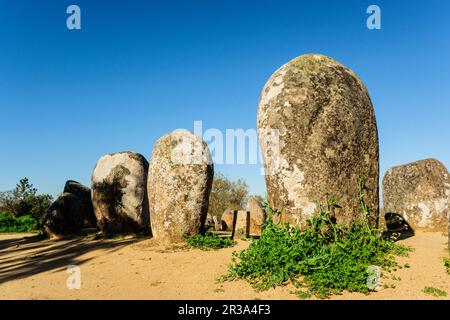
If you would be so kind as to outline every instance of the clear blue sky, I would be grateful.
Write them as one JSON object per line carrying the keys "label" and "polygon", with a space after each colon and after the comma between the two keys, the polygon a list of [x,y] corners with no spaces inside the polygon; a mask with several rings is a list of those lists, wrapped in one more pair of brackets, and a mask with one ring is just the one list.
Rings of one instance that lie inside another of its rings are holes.
{"label": "clear blue sky", "polygon": [[[428,157],[437,158],[450,168],[450,0],[412,1],[373,1],[357,0],[335,1],[235,1],[231,0],[185,1],[16,1],[0,1],[0,97],[1,125],[0,190],[10,190],[21,177],[28,177],[41,191],[56,194],[62,191],[65,180],[74,179],[89,185],[91,172],[98,158],[106,153],[127,150],[137,151],[149,158],[153,145],[160,136],[177,128],[193,129],[193,120],[203,120],[203,128],[255,128],[258,99],[265,82],[278,67],[293,58],[305,53],[321,53],[332,57],[354,70],[366,84],[374,104],[379,128],[381,173],[392,166]],[[257,165],[222,165],[215,168],[233,179],[241,177],[247,181],[253,193],[265,194],[264,180]],[[382,30],[366,29],[366,8],[371,4],[380,5],[382,14]],[[74,3],[81,7],[81,30],[69,31],[66,27],[66,7]]]}

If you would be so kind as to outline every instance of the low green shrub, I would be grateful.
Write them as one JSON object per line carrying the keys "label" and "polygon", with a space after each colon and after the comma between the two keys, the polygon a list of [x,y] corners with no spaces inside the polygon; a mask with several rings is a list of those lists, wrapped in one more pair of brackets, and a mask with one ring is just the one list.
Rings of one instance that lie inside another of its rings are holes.
{"label": "low green shrub", "polygon": [[320,298],[324,298],[333,294],[337,294],[345,290],[367,293],[371,290],[367,286],[368,270],[369,265],[376,265],[385,270],[389,270],[398,265],[393,255],[406,255],[408,249],[383,238],[380,230],[369,227],[367,220],[367,207],[363,206],[365,213],[361,218],[348,226],[334,223],[331,216],[330,203],[337,205],[327,197],[328,210],[322,209],[308,221],[306,229],[302,230],[300,228],[287,225],[276,225],[271,217],[278,212],[266,205],[268,218],[260,238],[254,240],[248,248],[239,253],[235,252],[229,272],[222,280],[244,279],[250,283],[258,290],[265,290],[269,288],[286,284],[290,282],[297,286],[306,287],[311,293]]}
{"label": "low green shrub", "polygon": [[220,237],[212,232],[208,232],[203,235],[199,235],[191,236],[186,237],[186,243],[190,246],[204,250],[215,249],[230,247],[234,246],[237,243],[230,238],[226,237]]}
{"label": "low green shrub", "polygon": [[444,259],[444,265],[446,268],[447,274],[449,274],[450,276],[450,259],[446,259],[448,258]]}
{"label": "low green shrub", "polygon": [[42,228],[42,221],[36,219],[29,215],[19,216],[20,217],[15,217],[10,214],[6,212],[2,212],[0,215],[0,232],[41,232]]}

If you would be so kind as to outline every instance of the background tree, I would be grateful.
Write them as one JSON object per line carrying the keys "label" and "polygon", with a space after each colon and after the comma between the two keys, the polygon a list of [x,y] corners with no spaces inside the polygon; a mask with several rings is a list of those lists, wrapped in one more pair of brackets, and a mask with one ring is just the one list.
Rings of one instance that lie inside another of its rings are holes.
{"label": "background tree", "polygon": [[53,199],[52,195],[46,194],[37,194],[37,189],[29,182],[28,178],[22,178],[13,190],[0,193],[0,211],[4,211],[8,212],[14,216],[18,217],[26,215],[30,215],[34,218],[41,219],[51,204]]}
{"label": "background tree", "polygon": [[217,216],[220,218],[223,212],[227,209],[242,209],[245,207],[248,197],[249,191],[248,186],[243,179],[239,179],[235,181],[231,181],[221,173],[215,175],[213,182],[212,189],[210,194],[209,205],[209,214]]}
{"label": "background tree", "polygon": [[266,202],[267,202],[267,197],[268,196],[264,197],[260,195],[252,195],[251,197],[255,199],[259,202],[261,206]]}

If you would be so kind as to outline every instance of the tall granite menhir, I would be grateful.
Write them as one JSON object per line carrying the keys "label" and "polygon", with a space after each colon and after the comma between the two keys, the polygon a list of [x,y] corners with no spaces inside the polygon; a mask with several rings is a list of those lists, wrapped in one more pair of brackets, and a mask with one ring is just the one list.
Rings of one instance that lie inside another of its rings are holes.
{"label": "tall granite menhir", "polygon": [[183,241],[185,235],[195,235],[202,231],[206,219],[213,176],[213,165],[208,147],[201,138],[186,130],[176,130],[159,139],[155,145],[151,157],[148,176],[148,191],[151,216],[151,224],[153,236],[160,241],[170,243]]}
{"label": "tall granite menhir", "polygon": [[378,220],[379,198],[379,153],[377,127],[374,111],[369,95],[363,83],[352,71],[331,58],[317,54],[307,54],[294,59],[281,67],[270,77],[261,94],[257,118],[258,134],[263,155],[266,178],[266,185],[270,203],[282,212],[281,220],[304,227],[305,220],[310,218],[317,208],[316,204],[318,200],[324,201],[326,193],[334,195],[342,209],[338,209],[336,213],[337,223],[347,223],[361,216],[361,207],[357,196],[359,189],[359,179],[364,178],[366,182],[366,202],[373,209],[369,219],[371,225],[376,227]]}

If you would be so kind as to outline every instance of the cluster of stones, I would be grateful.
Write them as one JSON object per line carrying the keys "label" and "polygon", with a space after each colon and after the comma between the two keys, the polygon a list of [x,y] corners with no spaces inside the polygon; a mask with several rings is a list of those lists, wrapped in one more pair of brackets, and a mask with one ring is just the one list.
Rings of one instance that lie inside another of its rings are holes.
{"label": "cluster of stones", "polygon": [[[366,204],[371,208],[368,219],[372,227],[377,227],[379,222],[379,151],[377,127],[374,110],[367,89],[354,72],[329,57],[316,54],[307,54],[294,59],[281,67],[270,77],[260,96],[257,119],[259,141],[263,155],[267,191],[269,204],[280,211],[279,220],[302,227],[318,209],[318,203],[323,201],[324,194],[331,194],[338,200],[341,208],[336,210],[335,217],[338,223],[349,223],[359,218],[361,213],[358,196],[361,178],[365,181],[364,195]],[[202,233],[207,217],[209,196],[214,171],[209,149],[201,138],[186,130],[177,130],[160,138],[155,145],[149,162],[140,154],[129,152],[108,154],[100,158],[93,172],[91,190],[75,182],[68,182],[63,193],[51,207],[46,218],[46,227],[52,233],[72,232],[84,225],[97,225],[105,233],[151,231],[154,237],[163,241],[174,242],[181,241],[184,236]],[[446,168],[436,160],[429,159],[389,169],[383,180],[383,192],[384,212],[400,214],[414,229],[441,231],[449,228],[450,208],[450,177]],[[245,211],[226,210],[220,219],[210,217],[208,223],[216,229],[229,229],[235,226],[237,231],[247,234],[260,234],[266,218],[260,203],[251,197]]]}
{"label": "cluster of stones", "polygon": [[[260,145],[263,154],[269,203],[282,212],[277,219],[300,226],[317,211],[318,202],[324,203],[324,194],[334,195],[342,208],[335,211],[337,223],[348,223],[360,217],[361,211],[358,196],[360,178],[365,180],[365,202],[370,207],[369,220],[372,227],[379,226],[379,152],[377,126],[373,107],[368,93],[362,81],[349,69],[330,58],[322,55],[308,54],[294,59],[281,67],[270,77],[261,94],[257,120]],[[436,160],[429,159],[389,169],[383,180],[383,196],[384,212],[390,216],[396,214],[406,221],[414,230],[446,231],[450,226],[450,176],[443,164]]]}
{"label": "cluster of stones", "polygon": [[247,210],[235,210],[231,208],[225,210],[221,217],[221,223],[218,229],[216,225],[216,230],[221,230],[232,231],[234,223],[234,227],[235,231],[238,236],[257,236],[261,234],[263,226],[266,221],[266,213],[262,206],[261,202],[255,197],[249,197],[247,204]]}
{"label": "cluster of stones", "polygon": [[102,156],[98,161],[92,173],[92,189],[70,182],[66,184],[74,193],[63,192],[55,202],[46,215],[45,224],[48,234],[55,236],[76,233],[83,227],[83,218],[98,227],[104,234],[148,232],[163,242],[180,242],[186,236],[201,233],[205,222],[213,176],[213,166],[209,150],[205,142],[191,132],[184,130],[177,130],[158,139],[154,147],[149,164],[143,155],[132,152],[113,153]]}

